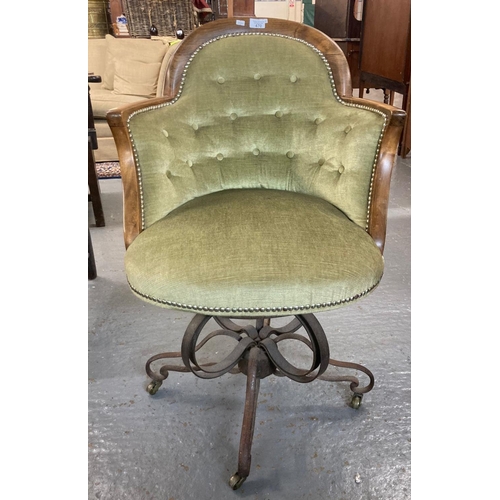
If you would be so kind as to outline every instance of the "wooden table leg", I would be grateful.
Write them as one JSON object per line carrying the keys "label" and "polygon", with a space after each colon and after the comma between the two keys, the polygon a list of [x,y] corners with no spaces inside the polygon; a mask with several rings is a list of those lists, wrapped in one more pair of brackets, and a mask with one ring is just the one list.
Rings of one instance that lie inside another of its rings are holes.
{"label": "wooden table leg", "polygon": [[97,277],[97,273],[95,260],[92,242],[90,232],[90,230],[88,230],[88,280],[92,280],[96,278]]}
{"label": "wooden table leg", "polygon": [[99,184],[92,145],[89,136],[88,141],[88,185],[90,193],[89,196],[89,200],[92,204],[96,225],[97,227],[101,227],[105,226],[105,222],[103,209],[101,200],[101,196]]}

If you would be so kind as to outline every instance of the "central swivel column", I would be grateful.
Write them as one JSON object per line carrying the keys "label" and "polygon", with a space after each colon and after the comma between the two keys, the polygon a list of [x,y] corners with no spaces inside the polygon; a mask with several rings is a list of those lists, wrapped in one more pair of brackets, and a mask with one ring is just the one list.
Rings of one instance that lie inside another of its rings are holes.
{"label": "central swivel column", "polygon": [[239,361],[241,371],[247,375],[246,395],[239,449],[238,462],[238,471],[230,478],[229,483],[232,489],[238,489],[250,473],[251,461],[251,450],[253,439],[256,417],[257,403],[260,386],[260,379],[265,377],[271,374],[275,371],[269,359],[261,348],[254,346],[246,353],[244,360]]}
{"label": "central swivel column", "polygon": [[[200,345],[196,343],[202,330],[210,318],[203,315],[197,315],[189,325],[183,340],[181,352],[184,363],[196,375],[203,378],[211,378],[219,376],[231,370],[238,364],[238,369],[247,375],[246,396],[240,442],[237,472],[230,478],[229,485],[234,489],[238,489],[250,473],[251,457],[251,449],[255,425],[257,402],[261,379],[277,372],[299,382],[310,382],[323,373],[329,365],[329,349],[327,339],[321,326],[314,316],[310,314],[299,316],[283,328],[271,328],[269,319],[260,318],[256,320],[256,325],[241,326],[226,318],[214,317],[215,321],[225,329],[210,333],[204,340],[203,344],[210,338],[220,335],[226,335],[238,339],[238,344],[224,360],[209,367],[199,365],[196,358],[196,352]],[[298,340],[306,344],[312,350],[313,356],[311,369],[299,369],[290,364],[278,350],[277,343],[287,339]],[[302,327],[305,329],[309,339],[294,333]]]}

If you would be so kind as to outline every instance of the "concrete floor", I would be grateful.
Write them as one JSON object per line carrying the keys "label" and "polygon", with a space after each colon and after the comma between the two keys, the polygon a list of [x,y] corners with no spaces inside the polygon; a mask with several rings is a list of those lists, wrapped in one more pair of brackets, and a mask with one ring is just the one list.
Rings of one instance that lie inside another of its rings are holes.
{"label": "concrete floor", "polygon": [[121,180],[100,180],[106,227],[96,228],[89,203],[89,222],[99,277],[88,282],[89,329],[88,354],[89,499],[112,500],[203,500],[243,498],[263,500],[329,499],[340,500],[385,500],[410,498],[410,404],[410,158],[397,160],[392,184],[385,255],[386,271],[380,286],[370,295],[347,307],[317,315],[328,336],[332,358],[362,363],[375,374],[375,388],[366,395],[359,411],[349,407],[350,391],[347,383],[335,384],[317,380],[309,384],[299,384],[285,378],[271,377],[262,380],[252,454],[252,472],[239,490],[233,492],[226,482],[236,470],[245,391],[245,376],[228,374],[214,380],[201,380],[191,374],[172,373],[154,397],[144,390],[149,382],[143,367],[149,357],[160,352],[180,349],[180,339],[192,315],[149,305],[136,298],[128,288],[123,268],[122,209]]}

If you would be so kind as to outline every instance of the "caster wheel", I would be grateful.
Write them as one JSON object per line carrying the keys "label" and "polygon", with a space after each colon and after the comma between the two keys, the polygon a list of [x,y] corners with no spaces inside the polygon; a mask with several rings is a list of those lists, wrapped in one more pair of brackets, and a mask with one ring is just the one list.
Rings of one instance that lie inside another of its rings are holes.
{"label": "caster wheel", "polygon": [[362,396],[360,395],[354,395],[351,401],[351,406],[355,409],[359,409],[360,405],[361,407]]}
{"label": "caster wheel", "polygon": [[147,387],[147,391],[150,395],[154,395],[162,385],[162,381],[152,381]]}
{"label": "caster wheel", "polygon": [[234,490],[237,490],[243,483],[245,481],[246,477],[242,477],[237,473],[236,473],[230,478],[229,482],[229,486]]}

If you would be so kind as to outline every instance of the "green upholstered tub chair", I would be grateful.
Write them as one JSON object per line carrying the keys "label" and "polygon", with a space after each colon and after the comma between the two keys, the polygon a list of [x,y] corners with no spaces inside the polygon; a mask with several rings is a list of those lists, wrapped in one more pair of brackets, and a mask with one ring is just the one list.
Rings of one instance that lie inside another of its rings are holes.
{"label": "green upholstered tub chair", "polygon": [[[230,478],[230,487],[237,489],[250,473],[251,448],[260,378],[273,374],[304,383],[318,379],[350,382],[353,406],[358,408],[362,396],[374,386],[373,374],[364,366],[330,359],[327,338],[315,314],[355,302],[375,289],[383,276],[383,257],[390,177],[405,116],[404,112],[389,105],[353,98],[347,61],[339,47],[318,30],[298,23],[268,18],[263,27],[252,27],[250,18],[229,18],[208,23],[195,30],[179,45],[170,62],[164,97],[110,111],[107,118],[118,147],[124,191],[125,271],[132,292],[150,304],[194,313],[180,345],[182,351],[159,354],[148,359],[145,369],[151,380],[147,390],[153,395],[171,370],[190,372],[205,379],[242,371],[248,379],[237,472]],[[215,337],[225,337],[235,348],[221,360],[200,364],[196,353]],[[284,356],[282,346],[292,339],[310,353],[310,365],[298,367]],[[329,365],[353,368],[366,374],[366,386],[353,376],[333,376],[326,371]],[[180,361],[154,368],[161,359],[177,357]],[[208,322],[218,327],[207,334]]]}

